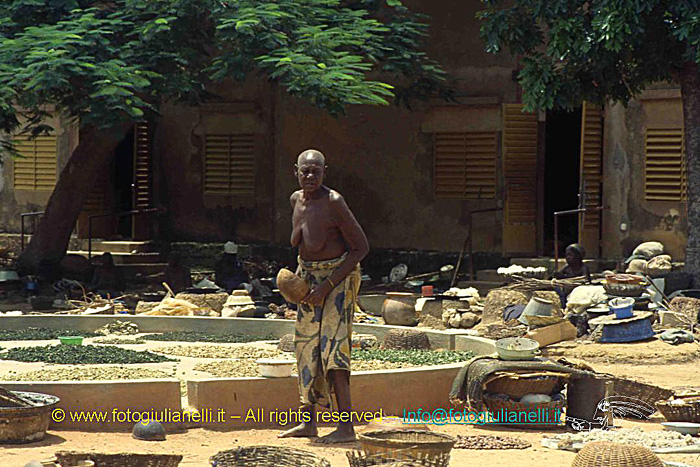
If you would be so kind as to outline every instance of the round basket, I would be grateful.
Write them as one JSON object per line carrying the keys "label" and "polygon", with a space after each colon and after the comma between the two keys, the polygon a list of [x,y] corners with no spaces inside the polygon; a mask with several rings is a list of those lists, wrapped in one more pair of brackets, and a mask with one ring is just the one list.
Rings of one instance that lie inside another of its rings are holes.
{"label": "round basket", "polygon": [[563,388],[564,384],[563,378],[555,376],[524,377],[508,376],[501,376],[491,381],[486,384],[486,392],[491,393],[498,393],[505,394],[515,399],[519,399],[526,394],[553,394],[558,392]]}
{"label": "round basket", "polygon": [[294,343],[295,338],[294,334],[286,334],[281,337],[277,347],[279,351],[286,352],[295,352],[295,341]]}
{"label": "round basket", "polygon": [[[615,394],[640,400],[648,404],[653,407],[657,401],[662,401],[668,399],[674,395],[674,391],[656,386],[622,378],[614,378],[614,390]],[[631,418],[647,418],[642,416],[636,416],[632,413],[627,415]]]}
{"label": "round basket", "polygon": [[657,401],[655,404],[657,408],[668,421],[675,422],[687,422],[700,423],[700,397],[696,398]]}
{"label": "round basket", "polygon": [[650,449],[636,445],[620,444],[608,442],[593,442],[585,445],[577,454],[572,464],[572,467],[664,467],[664,463]]}
{"label": "round basket", "polygon": [[362,433],[358,435],[361,446],[368,455],[375,455],[391,457],[400,459],[433,458],[438,457],[442,454],[449,454],[458,439],[445,434],[422,430],[398,430],[381,430]]}
{"label": "round basket", "polygon": [[183,457],[182,455],[148,454],[121,453],[113,454],[109,454],[89,452],[59,451],[54,454],[61,465],[67,466],[76,465],[81,461],[88,460],[94,461],[96,467],[177,467],[180,463]]}
{"label": "round basket", "polygon": [[382,467],[448,467],[450,459],[449,454],[442,454],[435,456],[408,458],[399,459],[382,455],[372,455],[362,451],[352,451],[346,453],[350,467],[371,467],[375,466]]}
{"label": "round basket", "polygon": [[401,350],[420,349],[430,349],[431,347],[429,339],[427,335],[424,331],[409,329],[390,329],[386,334],[384,339],[383,346],[386,349],[397,349]]}
{"label": "round basket", "polygon": [[325,459],[310,452],[298,449],[274,446],[248,446],[219,452],[210,458],[211,467],[331,467],[331,464]]}
{"label": "round basket", "polygon": [[561,421],[562,411],[565,404],[565,400],[560,400],[537,404],[525,404],[511,400],[504,400],[491,394],[485,393],[483,399],[493,418],[492,423],[506,426],[511,425],[521,427],[544,429],[549,429],[562,426]]}

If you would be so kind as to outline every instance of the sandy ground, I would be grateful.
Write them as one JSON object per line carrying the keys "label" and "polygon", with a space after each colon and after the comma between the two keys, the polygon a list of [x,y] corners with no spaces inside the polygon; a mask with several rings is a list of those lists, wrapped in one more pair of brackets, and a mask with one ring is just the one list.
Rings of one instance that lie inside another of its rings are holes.
{"label": "sandy ground", "polygon": [[[277,439],[278,430],[244,430],[224,433],[198,429],[191,429],[186,432],[169,434],[167,440],[162,442],[146,442],[133,439],[128,433],[93,433],[62,431],[51,431],[42,442],[19,446],[0,445],[0,467],[21,467],[32,459],[52,458],[53,453],[60,450],[111,452],[176,453],[184,456],[181,466],[208,466],[209,457],[220,451],[240,446],[261,444],[294,447],[309,450],[329,460],[333,466],[347,466],[346,451],[360,447],[358,443],[331,447],[315,445],[306,439]],[[576,346],[571,343],[557,344],[546,352],[551,355],[563,355],[584,359],[593,366],[595,370],[633,378],[673,389],[700,388],[700,346],[692,343],[674,347],[659,341],[635,344],[616,345],[604,344],[584,344]],[[525,450],[487,451],[454,449],[450,466],[484,465],[490,467],[511,467],[515,462],[542,467],[570,466],[575,454],[541,447],[540,441],[547,433],[563,432],[559,430],[539,431],[520,430],[501,427],[480,427],[460,425],[432,426],[433,431],[456,435],[487,434],[513,436],[530,442],[533,446]],[[649,431],[661,429],[662,417],[658,413],[648,422],[621,421],[621,427],[637,426]],[[700,467],[700,454],[662,455],[662,460],[680,462],[693,466]],[[17,363],[1,362],[0,373],[6,373],[11,365],[17,370]],[[41,364],[23,364],[22,370],[43,366]],[[321,427],[321,435],[331,431],[332,427]],[[32,345],[46,345],[38,342]],[[169,345],[161,342],[156,345]]]}
{"label": "sandy ground", "polygon": [[[220,451],[246,445],[272,445],[292,447],[309,450],[329,460],[333,467],[349,466],[345,453],[359,446],[358,443],[332,447],[318,446],[305,439],[288,439],[280,440],[276,437],[279,430],[258,430],[238,431],[225,433],[208,431],[201,429],[192,429],[185,433],[170,434],[164,442],[151,442],[136,440],[126,433],[111,434],[53,431],[41,442],[20,447],[0,446],[0,466],[5,467],[21,467],[32,459],[42,459],[50,457],[58,450],[69,450],[103,452],[130,452],[180,454],[184,456],[181,467],[208,466],[208,458]],[[539,442],[547,432],[515,430],[501,428],[497,429],[454,425],[439,427],[433,430],[454,435],[494,434],[520,438],[531,443],[533,447],[523,450],[473,450],[453,449],[451,456],[451,467],[467,466],[511,467],[517,463],[529,466],[548,467],[570,466],[576,454],[542,447]],[[700,466],[700,455],[696,454],[663,455],[662,460],[682,462],[692,466]],[[622,427],[640,426],[649,430],[659,429],[659,424],[650,422],[643,423],[622,421]],[[332,429],[322,428],[321,435]],[[562,432],[556,429],[547,433]]]}

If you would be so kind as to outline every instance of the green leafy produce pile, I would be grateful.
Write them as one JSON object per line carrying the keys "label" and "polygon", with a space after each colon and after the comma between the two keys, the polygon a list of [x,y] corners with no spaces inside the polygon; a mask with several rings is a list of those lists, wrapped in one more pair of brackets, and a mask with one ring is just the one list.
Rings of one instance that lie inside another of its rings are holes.
{"label": "green leafy produce pile", "polygon": [[94,337],[102,335],[94,332],[71,330],[61,329],[35,328],[29,327],[29,328],[18,330],[0,330],[0,341],[13,341],[36,340],[47,340],[56,339],[60,336],[71,336]]}
{"label": "green leafy produce pile", "polygon": [[50,345],[48,346],[24,347],[13,348],[0,353],[0,359],[27,362],[42,362],[60,364],[123,364],[156,363],[171,361],[178,361],[164,356],[145,351],[135,351],[114,346],[72,345]]}
{"label": "green leafy produce pile", "polygon": [[469,360],[475,356],[475,353],[467,351],[442,351],[420,350],[371,349],[373,350],[352,350],[352,360],[377,360],[386,362],[401,363],[407,363],[415,365],[436,365],[461,362]]}
{"label": "green leafy produce pile", "polygon": [[265,340],[273,340],[277,339],[273,335],[259,336],[253,336],[245,334],[216,334],[203,332],[185,331],[179,332],[168,332],[160,334],[149,334],[142,337],[148,340],[161,341],[196,342],[234,343],[244,343]]}

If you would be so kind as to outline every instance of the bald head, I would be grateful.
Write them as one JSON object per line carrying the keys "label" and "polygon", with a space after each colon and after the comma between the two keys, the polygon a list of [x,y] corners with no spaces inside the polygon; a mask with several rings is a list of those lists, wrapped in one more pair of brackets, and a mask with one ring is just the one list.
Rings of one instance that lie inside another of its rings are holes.
{"label": "bald head", "polygon": [[309,149],[302,152],[298,157],[297,161],[297,165],[300,166],[304,163],[312,163],[317,164],[323,167],[326,165],[325,161],[325,157],[320,151],[313,149]]}

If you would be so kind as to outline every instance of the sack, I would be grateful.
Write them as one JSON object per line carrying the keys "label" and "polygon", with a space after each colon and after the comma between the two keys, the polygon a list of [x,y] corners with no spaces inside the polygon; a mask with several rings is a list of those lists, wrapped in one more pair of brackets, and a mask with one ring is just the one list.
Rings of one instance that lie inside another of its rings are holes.
{"label": "sack", "polygon": [[650,242],[645,242],[637,246],[633,252],[632,256],[637,256],[649,260],[656,256],[663,254],[664,250],[663,244],[659,242],[652,241]]}
{"label": "sack", "polygon": [[647,268],[648,262],[643,259],[633,259],[629,264],[625,272],[628,273],[633,273],[637,272],[645,274],[647,273]]}
{"label": "sack", "polygon": [[571,292],[567,298],[567,312],[580,313],[590,307],[606,301],[607,297],[606,296],[604,286],[597,286],[590,285],[586,286],[578,286]]}
{"label": "sack", "polygon": [[647,267],[647,273],[653,277],[657,277],[664,276],[672,271],[671,256],[667,255],[660,255],[653,258],[648,262]]}

